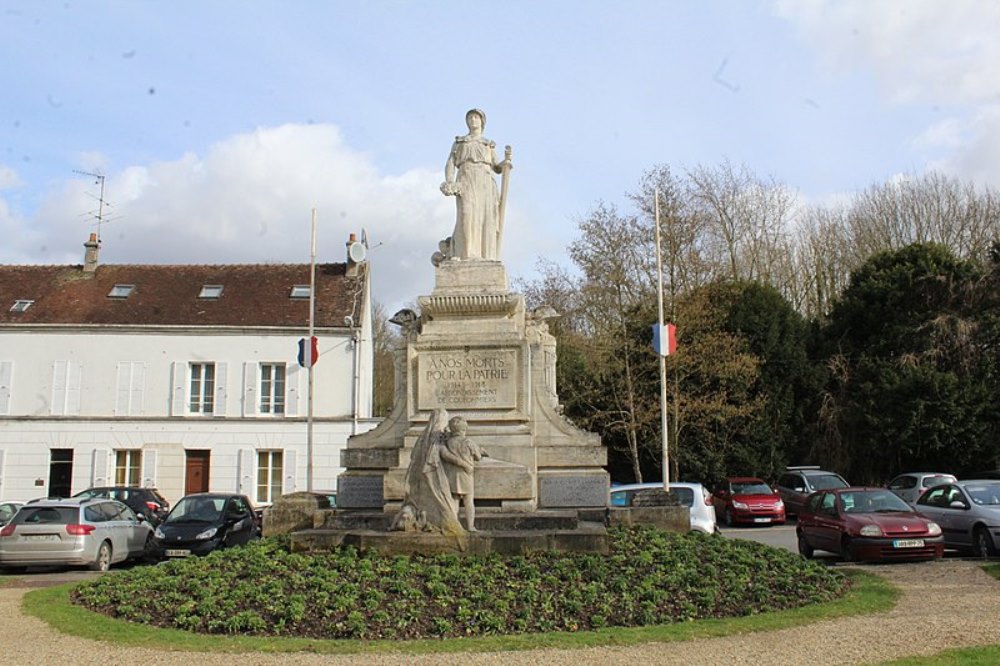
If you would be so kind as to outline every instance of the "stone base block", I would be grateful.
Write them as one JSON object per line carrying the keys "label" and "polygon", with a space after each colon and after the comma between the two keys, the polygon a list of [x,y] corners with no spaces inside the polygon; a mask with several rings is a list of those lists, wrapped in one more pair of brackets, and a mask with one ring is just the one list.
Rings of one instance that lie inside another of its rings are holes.
{"label": "stone base block", "polygon": [[612,507],[608,509],[609,525],[647,525],[674,532],[685,533],[690,532],[690,510],[683,506],[652,506],[634,507]]}
{"label": "stone base block", "polygon": [[590,507],[604,507],[608,506],[610,481],[608,474],[603,469],[593,470],[579,470],[539,471],[539,488],[538,503],[541,508]]}
{"label": "stone base block", "polygon": [[385,501],[383,485],[383,479],[381,474],[367,474],[348,471],[338,476],[337,507],[362,509],[369,508],[381,508]]}

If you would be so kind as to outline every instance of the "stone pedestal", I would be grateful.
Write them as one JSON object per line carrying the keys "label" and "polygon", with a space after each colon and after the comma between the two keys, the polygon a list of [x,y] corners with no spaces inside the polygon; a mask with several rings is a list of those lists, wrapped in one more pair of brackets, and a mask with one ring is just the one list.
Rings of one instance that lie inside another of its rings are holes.
{"label": "stone pedestal", "polygon": [[345,509],[380,509],[390,513],[399,508],[405,493],[406,473],[413,447],[435,408],[445,408],[450,415],[463,416],[469,425],[468,435],[489,455],[475,465],[475,500],[478,511],[529,512],[541,509],[602,509],[607,506],[609,482],[605,469],[606,452],[597,435],[576,428],[561,416],[556,388],[556,344],[545,321],[555,313],[549,307],[526,313],[523,296],[509,292],[507,274],[500,261],[447,259],[437,266],[434,293],[419,298],[420,313],[399,313],[395,318],[403,327],[405,345],[396,351],[396,397],[391,415],[373,431],[351,437],[341,459],[346,470],[338,480],[338,507]]}

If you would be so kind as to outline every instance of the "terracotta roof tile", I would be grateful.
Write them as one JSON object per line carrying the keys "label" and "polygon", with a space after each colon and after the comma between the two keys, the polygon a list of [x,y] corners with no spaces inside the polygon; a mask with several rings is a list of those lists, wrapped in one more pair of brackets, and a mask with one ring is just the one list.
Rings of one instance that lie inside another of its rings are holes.
{"label": "terracotta roof tile", "polygon": [[[293,285],[309,285],[309,264],[262,264],[258,265],[100,265],[93,273],[85,273],[80,266],[0,266],[0,327],[6,324],[78,324],[295,327],[308,325],[308,299],[293,299],[289,296]],[[359,322],[363,278],[346,276],[346,264],[317,264],[316,269],[316,327],[344,327],[344,318],[350,314]],[[198,295],[205,284],[224,286],[219,299],[199,299]],[[126,299],[108,297],[115,284],[130,284],[136,287]],[[10,312],[15,300],[34,300],[25,312]]]}

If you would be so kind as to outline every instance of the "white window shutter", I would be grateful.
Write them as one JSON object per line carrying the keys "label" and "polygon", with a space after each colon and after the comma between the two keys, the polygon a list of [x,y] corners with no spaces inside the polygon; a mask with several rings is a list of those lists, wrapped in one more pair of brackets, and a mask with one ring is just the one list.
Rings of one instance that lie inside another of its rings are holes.
{"label": "white window shutter", "polygon": [[142,453],[142,459],[141,482],[142,487],[151,488],[156,488],[156,472],[157,450],[144,449]]}
{"label": "white window shutter", "polygon": [[296,488],[297,473],[296,460],[296,451],[286,449],[283,453],[283,475],[284,473],[282,493],[287,494],[295,492]]}
{"label": "white window shutter", "polygon": [[255,497],[254,488],[255,488],[254,449],[241,449],[239,454],[238,467],[238,475],[236,492],[244,494],[252,499]]}
{"label": "white window shutter", "polygon": [[109,478],[110,452],[106,449],[94,449],[92,455],[91,486],[99,486],[112,485],[112,482]]}
{"label": "white window shutter", "polygon": [[286,399],[285,412],[286,416],[297,416],[299,413],[299,398],[300,392],[299,388],[301,372],[302,367],[295,363],[289,363],[286,367]]}
{"label": "white window shutter", "polygon": [[69,362],[68,368],[66,414],[71,415],[76,415],[80,414],[81,404],[82,369],[82,362]]}
{"label": "white window shutter", "polygon": [[141,362],[132,363],[131,383],[130,412],[131,415],[144,415],[144,388],[146,364]]}
{"label": "white window shutter", "polygon": [[62,415],[66,413],[66,398],[69,361],[54,361],[53,366],[52,393],[50,414],[57,415]]}
{"label": "white window shutter", "polygon": [[257,414],[257,409],[259,400],[258,395],[258,364],[255,362],[246,362],[244,365],[242,412],[243,416],[253,416]]}
{"label": "white window shutter", "polygon": [[131,370],[132,364],[128,362],[119,362],[117,365],[117,385],[115,411],[115,416],[124,416],[130,413],[129,409],[131,389]]}
{"label": "white window shutter", "polygon": [[227,383],[227,363],[221,362],[215,364],[215,391],[213,412],[213,416],[224,416],[226,413]]}
{"label": "white window shutter", "polygon": [[187,413],[186,407],[187,399],[187,370],[188,366],[186,362],[178,361],[174,361],[172,365],[171,381],[172,385],[172,397],[170,405],[170,415],[175,416],[180,416]]}
{"label": "white window shutter", "polygon": [[11,404],[11,386],[13,371],[13,361],[0,361],[0,415],[5,415],[10,414]]}

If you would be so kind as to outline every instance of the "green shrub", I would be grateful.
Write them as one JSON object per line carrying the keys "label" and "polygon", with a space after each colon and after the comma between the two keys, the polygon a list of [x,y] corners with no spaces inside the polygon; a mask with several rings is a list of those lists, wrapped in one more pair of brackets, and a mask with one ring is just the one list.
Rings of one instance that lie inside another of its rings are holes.
{"label": "green shrub", "polygon": [[699,534],[677,535],[645,527],[611,528],[611,553],[607,556],[574,553],[540,552],[516,556],[384,556],[350,548],[317,555],[290,554],[287,540],[265,539],[242,548],[216,552],[208,556],[132,569],[81,584],[73,593],[74,602],[98,612],[132,621],[205,633],[367,639],[475,636],[662,624],[696,619],[748,615],[831,600],[846,592],[847,579],[822,565],[757,543]]}

